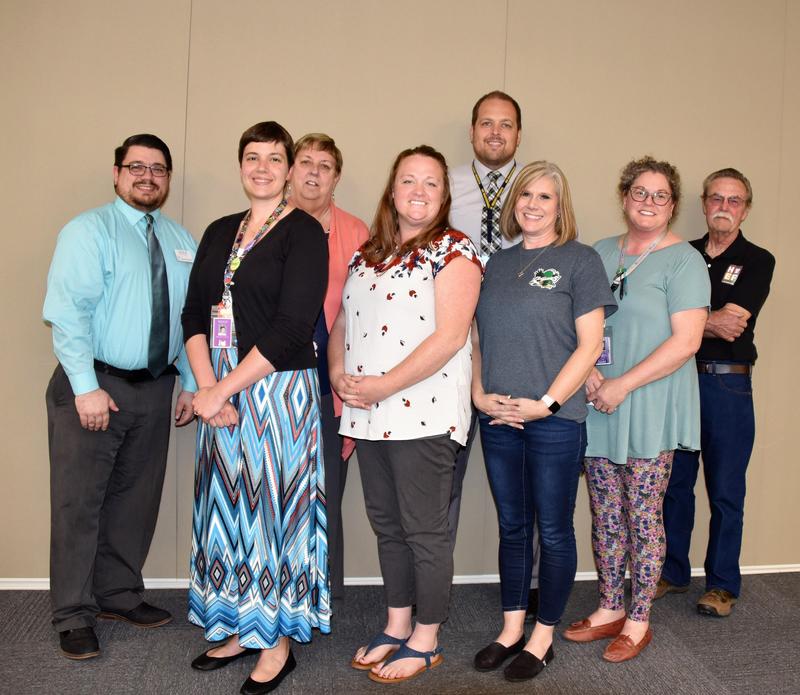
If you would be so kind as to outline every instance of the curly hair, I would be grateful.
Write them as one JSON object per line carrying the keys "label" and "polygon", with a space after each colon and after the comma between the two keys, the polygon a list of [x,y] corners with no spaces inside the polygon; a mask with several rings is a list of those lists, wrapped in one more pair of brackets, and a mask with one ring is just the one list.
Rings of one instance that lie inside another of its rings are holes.
{"label": "curly hair", "polygon": [[666,161],[660,161],[648,155],[641,158],[630,161],[622,170],[617,188],[621,203],[632,187],[634,182],[641,174],[649,172],[662,174],[667,180],[674,205],[672,219],[677,218],[681,197],[681,184],[679,172],[675,166]]}

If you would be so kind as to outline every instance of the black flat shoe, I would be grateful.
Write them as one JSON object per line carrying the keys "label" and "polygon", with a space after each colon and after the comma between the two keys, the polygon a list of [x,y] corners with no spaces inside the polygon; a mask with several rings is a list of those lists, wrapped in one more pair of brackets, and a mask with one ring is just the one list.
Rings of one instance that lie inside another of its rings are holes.
{"label": "black flat shoe", "polygon": [[483,672],[491,671],[496,669],[509,657],[522,651],[526,643],[524,633],[518,642],[508,647],[506,647],[498,642],[493,642],[481,650],[475,655],[473,663],[476,670]]}
{"label": "black flat shoe", "polygon": [[263,695],[276,689],[287,675],[293,671],[296,666],[296,662],[290,650],[287,659],[280,671],[270,680],[266,682],[256,681],[249,677],[245,681],[240,690],[241,695]]}
{"label": "black flat shoe", "polygon": [[197,670],[204,671],[212,671],[223,667],[243,657],[253,654],[259,653],[260,649],[246,648],[244,651],[229,657],[217,657],[209,656],[209,651],[217,648],[216,645],[194,659],[191,663],[191,667]]}
{"label": "black flat shoe", "polygon": [[548,649],[543,659],[540,659],[528,651],[523,650],[504,670],[505,679],[511,682],[520,682],[532,679],[538,675],[554,658],[554,653],[551,645]]}
{"label": "black flat shoe", "polygon": [[68,658],[76,660],[81,660],[95,657],[100,654],[100,649],[98,640],[92,627],[83,627],[59,632],[60,649],[63,655]]}

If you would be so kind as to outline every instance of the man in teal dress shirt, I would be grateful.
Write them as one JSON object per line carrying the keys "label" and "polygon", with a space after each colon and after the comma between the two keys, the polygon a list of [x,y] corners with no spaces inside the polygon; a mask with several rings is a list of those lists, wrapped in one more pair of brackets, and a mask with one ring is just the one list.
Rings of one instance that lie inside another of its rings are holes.
{"label": "man in teal dress shirt", "polygon": [[196,387],[184,350],[180,318],[196,244],[185,229],[159,212],[169,193],[172,163],[168,145],[152,134],[131,135],[115,152],[113,179],[117,198],[110,204],[80,214],[60,232],[49,274],[43,317],[52,327],[54,351],[59,362],[46,393],[51,471],[51,592],[54,625],[60,636],[61,652],[70,659],[86,659],[100,654],[94,628],[96,617],[124,620],[140,627],[156,627],[172,620],[168,612],[143,602],[142,570],[155,527],[166,465],[175,374],[180,374],[182,387],[174,414],[176,426],[183,426],[193,419],[191,400]]}

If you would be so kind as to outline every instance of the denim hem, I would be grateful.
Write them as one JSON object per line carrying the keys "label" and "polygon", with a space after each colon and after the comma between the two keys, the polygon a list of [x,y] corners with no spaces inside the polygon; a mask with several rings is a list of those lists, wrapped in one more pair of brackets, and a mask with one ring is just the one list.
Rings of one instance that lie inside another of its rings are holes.
{"label": "denim hem", "polygon": [[509,612],[514,611],[527,610],[528,606],[527,604],[523,605],[519,605],[507,607],[508,606],[503,606],[502,610],[504,611],[502,612]]}
{"label": "denim hem", "polygon": [[537,617],[536,622],[549,627],[553,627],[557,625],[561,622],[561,618],[554,620],[556,621],[551,621],[545,620],[540,617]]}

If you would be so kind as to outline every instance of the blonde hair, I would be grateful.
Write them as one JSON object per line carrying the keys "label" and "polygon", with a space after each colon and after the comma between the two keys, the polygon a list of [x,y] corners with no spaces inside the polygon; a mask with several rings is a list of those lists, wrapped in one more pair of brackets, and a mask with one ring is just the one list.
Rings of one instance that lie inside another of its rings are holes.
{"label": "blonde hair", "polygon": [[528,164],[520,170],[503,205],[500,221],[501,232],[506,239],[513,240],[520,235],[522,231],[515,215],[515,206],[525,189],[533,182],[545,176],[550,177],[555,186],[558,198],[558,212],[555,224],[555,232],[557,236],[556,246],[560,246],[577,237],[577,225],[571,199],[571,195],[567,179],[562,170],[555,163],[539,160]]}

